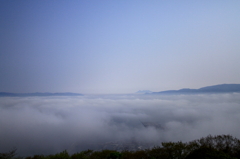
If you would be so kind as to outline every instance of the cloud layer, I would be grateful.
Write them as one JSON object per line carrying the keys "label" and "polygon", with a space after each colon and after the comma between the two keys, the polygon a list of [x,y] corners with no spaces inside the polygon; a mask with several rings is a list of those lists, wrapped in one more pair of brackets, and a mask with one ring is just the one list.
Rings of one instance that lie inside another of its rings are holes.
{"label": "cloud layer", "polygon": [[240,94],[236,93],[232,94],[184,95],[169,96],[163,95],[113,95],[70,97],[0,97],[0,150],[4,152],[16,147],[18,154],[22,155],[45,154],[55,153],[66,149],[73,152],[89,149],[98,149],[102,147],[104,143],[113,142],[124,143],[132,141],[150,145],[159,145],[163,141],[188,141],[209,135],[225,134],[229,134],[240,139],[239,131],[240,127]]}

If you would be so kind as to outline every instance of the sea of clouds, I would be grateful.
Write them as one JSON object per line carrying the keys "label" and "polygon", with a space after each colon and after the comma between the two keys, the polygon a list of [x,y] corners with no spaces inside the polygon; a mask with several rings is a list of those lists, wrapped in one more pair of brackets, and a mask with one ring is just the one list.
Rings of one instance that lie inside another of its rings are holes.
{"label": "sea of clouds", "polygon": [[[205,137],[210,134],[215,135],[229,134],[240,139],[240,93],[232,93],[230,94],[210,94],[188,95],[89,95],[73,97],[69,96],[63,97],[0,97],[0,153],[9,151],[16,147],[18,155],[51,154],[66,150],[72,153],[88,149],[98,149],[106,143],[111,142],[122,143],[132,141],[153,146],[168,141],[182,141],[184,142]],[[147,126],[142,123],[151,123]]]}

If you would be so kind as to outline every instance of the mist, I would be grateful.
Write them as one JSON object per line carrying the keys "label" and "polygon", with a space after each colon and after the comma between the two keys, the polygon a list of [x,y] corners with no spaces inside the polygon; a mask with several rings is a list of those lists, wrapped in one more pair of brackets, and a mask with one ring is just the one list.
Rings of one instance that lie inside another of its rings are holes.
{"label": "mist", "polygon": [[240,138],[239,130],[240,130],[240,93],[232,93],[230,94],[210,94],[188,95],[89,95],[74,97],[69,96],[61,97],[0,97],[0,150],[5,152],[17,147],[18,155],[51,154],[66,150],[72,153],[88,149],[99,150],[103,148],[112,148],[106,146],[109,142],[126,144],[133,142],[151,147],[161,145],[161,142],[174,141],[181,141],[185,142],[204,137],[210,134],[215,135],[228,134]]}

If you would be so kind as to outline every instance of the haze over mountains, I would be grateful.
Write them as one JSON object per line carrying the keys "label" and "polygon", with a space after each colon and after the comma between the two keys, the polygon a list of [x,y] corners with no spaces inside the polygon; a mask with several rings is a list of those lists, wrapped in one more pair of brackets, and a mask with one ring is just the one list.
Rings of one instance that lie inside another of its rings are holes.
{"label": "haze over mountains", "polygon": [[38,92],[34,93],[12,93],[4,92],[0,92],[0,96],[4,96],[17,97],[32,96],[82,96],[82,94],[76,93],[67,92],[63,93],[51,93],[47,92],[43,93]]}
{"label": "haze over mountains", "polygon": [[140,94],[154,93],[152,91],[148,90],[140,90],[135,93]]}
{"label": "haze over mountains", "polygon": [[[228,134],[240,138],[239,130],[240,112],[240,93],[231,93],[231,92],[238,92],[239,85],[219,85],[215,86],[204,87],[196,90],[209,90],[216,92],[217,88],[222,88],[217,91],[222,93],[199,93],[177,94],[158,94],[152,93],[144,95],[145,94],[92,94],[80,95],[59,93],[41,94],[42,96],[34,96],[40,94],[34,93],[30,96],[2,96],[0,99],[0,126],[1,130],[0,137],[1,142],[0,147],[1,152],[7,152],[16,146],[18,155],[29,155],[42,154],[46,155],[60,152],[66,149],[70,152],[77,152],[88,149],[99,150],[106,149],[125,150],[123,149],[134,150],[143,149],[159,145],[163,142],[170,141],[174,142],[179,141],[190,141],[194,139],[209,135],[215,135]],[[230,94],[226,92],[231,90]]]}
{"label": "haze over mountains", "polygon": [[[240,84],[220,84],[218,85],[208,86],[197,89],[183,88],[185,89],[175,90],[169,90],[157,92],[153,92],[149,90],[140,90],[135,93],[138,94],[180,94],[205,93],[227,93],[240,92]],[[51,93],[47,92],[41,93],[43,92],[27,93],[14,93],[4,92],[0,92],[0,97],[7,96],[14,97],[14,96],[18,97],[29,96],[81,96],[84,94],[68,92],[60,93]]]}
{"label": "haze over mountains", "polygon": [[227,93],[240,92],[240,84],[220,84],[218,85],[208,86],[197,89],[192,89],[186,88],[178,90],[169,90],[158,92],[153,92],[153,94],[183,94],[200,93]]}

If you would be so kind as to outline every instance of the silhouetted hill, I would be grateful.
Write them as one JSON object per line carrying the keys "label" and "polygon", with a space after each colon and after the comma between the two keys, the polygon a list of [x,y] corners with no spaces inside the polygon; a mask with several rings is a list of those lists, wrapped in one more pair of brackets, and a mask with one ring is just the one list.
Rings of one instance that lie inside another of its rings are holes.
{"label": "silhouetted hill", "polygon": [[219,84],[221,85],[216,85],[204,87],[197,89],[192,89],[186,88],[178,90],[170,90],[158,92],[153,92],[153,94],[185,94],[202,93],[228,93],[239,92],[240,94],[240,84]]}
{"label": "silhouetted hill", "polygon": [[152,91],[148,90],[140,90],[135,93],[137,94],[143,94],[152,93]]}
{"label": "silhouetted hill", "polygon": [[38,92],[34,93],[12,93],[4,92],[0,92],[0,96],[2,97],[4,96],[17,97],[32,96],[82,96],[82,94],[76,93],[64,92],[66,93],[47,93],[49,92],[41,93]]}

